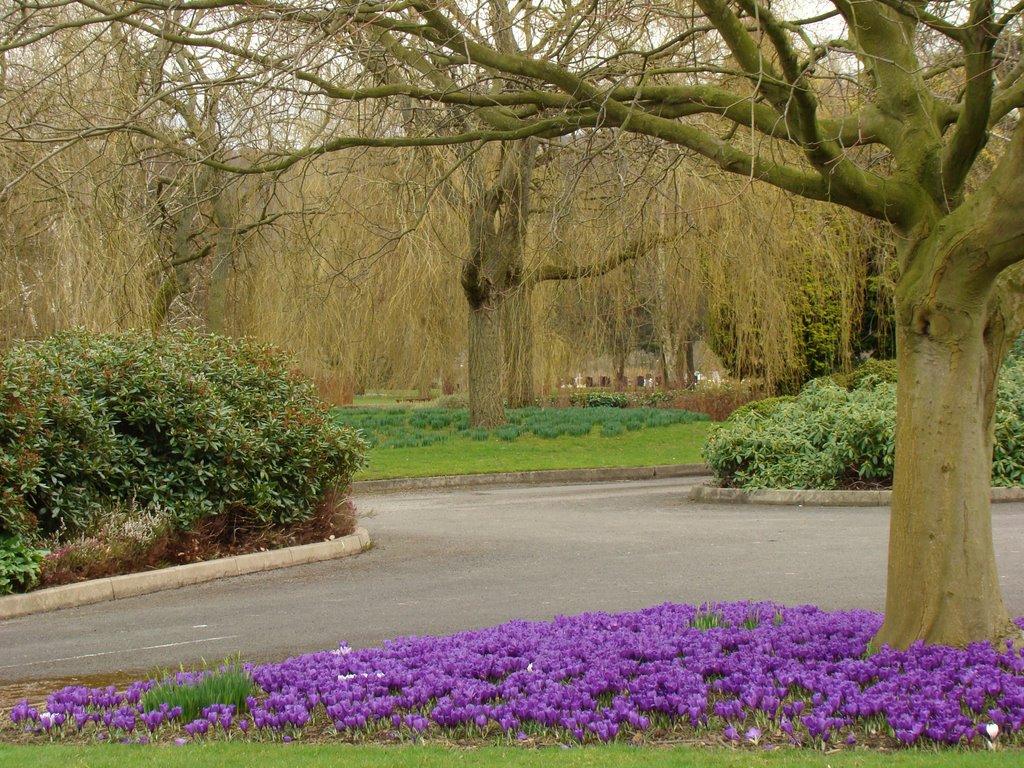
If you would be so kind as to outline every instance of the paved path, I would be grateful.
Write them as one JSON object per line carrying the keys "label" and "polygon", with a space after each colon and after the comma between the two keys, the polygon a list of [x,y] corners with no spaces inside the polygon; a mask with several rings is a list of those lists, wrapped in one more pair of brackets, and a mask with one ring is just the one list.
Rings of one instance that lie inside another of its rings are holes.
{"label": "paved path", "polygon": [[[438,634],[497,623],[515,617],[538,619],[588,610],[631,610],[667,601],[693,602],[757,598],[792,604],[815,603],[827,608],[882,608],[888,510],[883,508],[808,508],[693,504],[685,500],[691,479],[671,479],[586,485],[425,491],[357,497],[356,504],[377,548],[357,557],[224,580],[167,592],[0,622],[0,683],[119,672],[150,673],[156,668],[221,660],[238,652],[254,662],[333,647],[342,639],[355,646],[375,644],[400,634]],[[1007,601],[1015,616],[1024,612],[1024,503],[994,506],[997,553]]]}

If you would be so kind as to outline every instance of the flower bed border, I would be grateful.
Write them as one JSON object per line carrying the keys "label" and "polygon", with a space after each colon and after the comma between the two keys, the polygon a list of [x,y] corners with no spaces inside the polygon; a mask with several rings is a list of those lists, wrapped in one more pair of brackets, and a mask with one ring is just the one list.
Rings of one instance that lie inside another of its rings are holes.
{"label": "flower bed border", "polygon": [[[700,485],[696,485],[691,488],[688,499],[692,502],[706,503],[821,506],[828,507],[854,507],[887,506],[891,504],[892,490],[832,490],[768,489],[748,490]],[[1011,488],[993,487],[990,500],[994,503],[1024,502],[1024,488]]]}
{"label": "flower bed border", "polygon": [[0,620],[48,611],[138,596],[219,579],[350,556],[369,549],[372,544],[368,531],[358,526],[353,534],[327,541],[171,567],[139,573],[128,574],[39,590],[28,593],[0,597]]}

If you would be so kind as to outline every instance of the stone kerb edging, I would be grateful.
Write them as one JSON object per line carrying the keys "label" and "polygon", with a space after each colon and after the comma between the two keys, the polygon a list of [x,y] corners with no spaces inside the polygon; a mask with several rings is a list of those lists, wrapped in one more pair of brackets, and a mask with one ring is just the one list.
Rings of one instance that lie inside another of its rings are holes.
{"label": "stone kerb edging", "polygon": [[[693,502],[707,503],[824,506],[887,506],[891,504],[892,490],[862,490],[840,491],[804,490],[745,490],[696,485],[691,488],[688,499]],[[1024,488],[992,488],[991,499],[993,503],[1024,501]]]}
{"label": "stone kerb edging", "polygon": [[287,548],[254,553],[133,574],[129,574],[39,590],[34,592],[0,597],[0,619],[137,596],[213,580],[344,557],[364,551],[372,545],[366,528],[357,527],[353,534],[332,540]]}
{"label": "stone kerb edging", "polygon": [[602,468],[528,471],[482,474],[454,475],[386,480],[360,481],[351,484],[352,494],[381,493],[419,490],[501,485],[547,485],[689,477],[706,477],[711,473],[705,464],[679,464],[638,467],[618,467]]}

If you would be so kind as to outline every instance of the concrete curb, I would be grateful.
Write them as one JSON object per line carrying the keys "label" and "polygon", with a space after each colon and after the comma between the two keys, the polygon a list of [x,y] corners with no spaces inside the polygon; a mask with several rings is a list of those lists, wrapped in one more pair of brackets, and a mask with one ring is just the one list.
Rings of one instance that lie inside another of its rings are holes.
{"label": "concrete curb", "polygon": [[540,485],[641,480],[660,478],[703,477],[710,475],[709,469],[702,464],[652,466],[530,471],[484,474],[453,475],[415,478],[401,478],[390,480],[360,481],[352,483],[350,494],[363,494],[384,493],[417,490],[506,485]]}
{"label": "concrete curb", "polygon": [[157,570],[100,579],[35,591],[30,593],[0,597],[0,619],[138,596],[218,579],[350,556],[366,550],[372,545],[368,530],[358,527],[353,534],[333,540],[185,565],[175,566]]}
{"label": "concrete curb", "polygon": [[[692,487],[688,497],[691,502],[708,503],[781,505],[865,507],[872,506],[887,506],[891,504],[892,490],[831,491],[813,490],[745,490],[696,485]],[[991,498],[993,503],[1024,501],[1024,488],[993,488]]]}

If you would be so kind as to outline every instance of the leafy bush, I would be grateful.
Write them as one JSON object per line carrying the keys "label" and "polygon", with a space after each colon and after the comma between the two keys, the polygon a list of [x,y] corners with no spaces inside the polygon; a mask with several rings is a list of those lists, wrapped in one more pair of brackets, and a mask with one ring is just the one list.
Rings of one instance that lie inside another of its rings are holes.
{"label": "leafy bush", "polygon": [[796,398],[774,398],[759,407],[748,407],[736,413],[710,434],[704,449],[705,458],[720,483],[744,488],[833,488],[857,480],[879,481],[892,476],[895,415],[895,389],[891,384],[848,391],[826,379],[811,381]]}
{"label": "leafy bush", "polygon": [[785,395],[783,396],[771,397],[760,400],[754,400],[738,407],[730,416],[730,420],[738,420],[746,416],[764,417],[769,416],[775,411],[777,407],[784,403],[796,401],[796,396]]}
{"label": "leafy bush", "polygon": [[575,391],[570,394],[569,401],[571,406],[578,407],[611,407],[624,408],[630,406],[630,397],[624,392],[590,391]]}
{"label": "leafy bush", "polygon": [[[888,366],[863,366],[869,369],[848,382],[827,378],[811,381],[797,397],[773,398],[744,406],[709,434],[703,453],[719,484],[743,488],[838,488],[861,482],[890,485],[893,471],[895,423],[895,384],[888,380]],[[1024,363],[1010,359],[1003,365],[997,401],[992,483],[997,486],[1024,486]]]}
{"label": "leafy bush", "polygon": [[167,511],[175,528],[184,529],[203,517],[229,511],[241,522],[255,526],[281,526],[308,518],[317,502],[334,488],[348,486],[353,473],[362,465],[365,447],[357,432],[334,423],[310,382],[293,373],[289,359],[270,348],[253,342],[182,331],[158,336],[134,332],[100,336],[74,330],[11,348],[0,363],[0,529],[35,535],[65,530],[70,534],[86,530],[93,519],[130,498],[142,507],[155,505]]}
{"label": "leafy bush", "polygon": [[29,590],[38,582],[43,558],[47,552],[38,549],[25,542],[22,537],[15,535],[0,535],[0,595]]}
{"label": "leafy bush", "polygon": [[1005,363],[1001,372],[995,419],[995,438],[993,450],[993,485],[1007,487],[1024,486],[1024,357],[1013,357]]}
{"label": "leafy bush", "polygon": [[[655,390],[635,390],[619,392],[601,390],[571,391],[568,396],[568,404],[573,407],[653,408],[666,406],[679,396],[693,390]],[[555,397],[552,402],[559,401]]]}
{"label": "leafy bush", "polygon": [[896,384],[897,378],[897,365],[895,360],[883,360],[869,359],[848,373],[834,374],[831,378],[836,384],[848,390],[856,389],[880,383]]}

